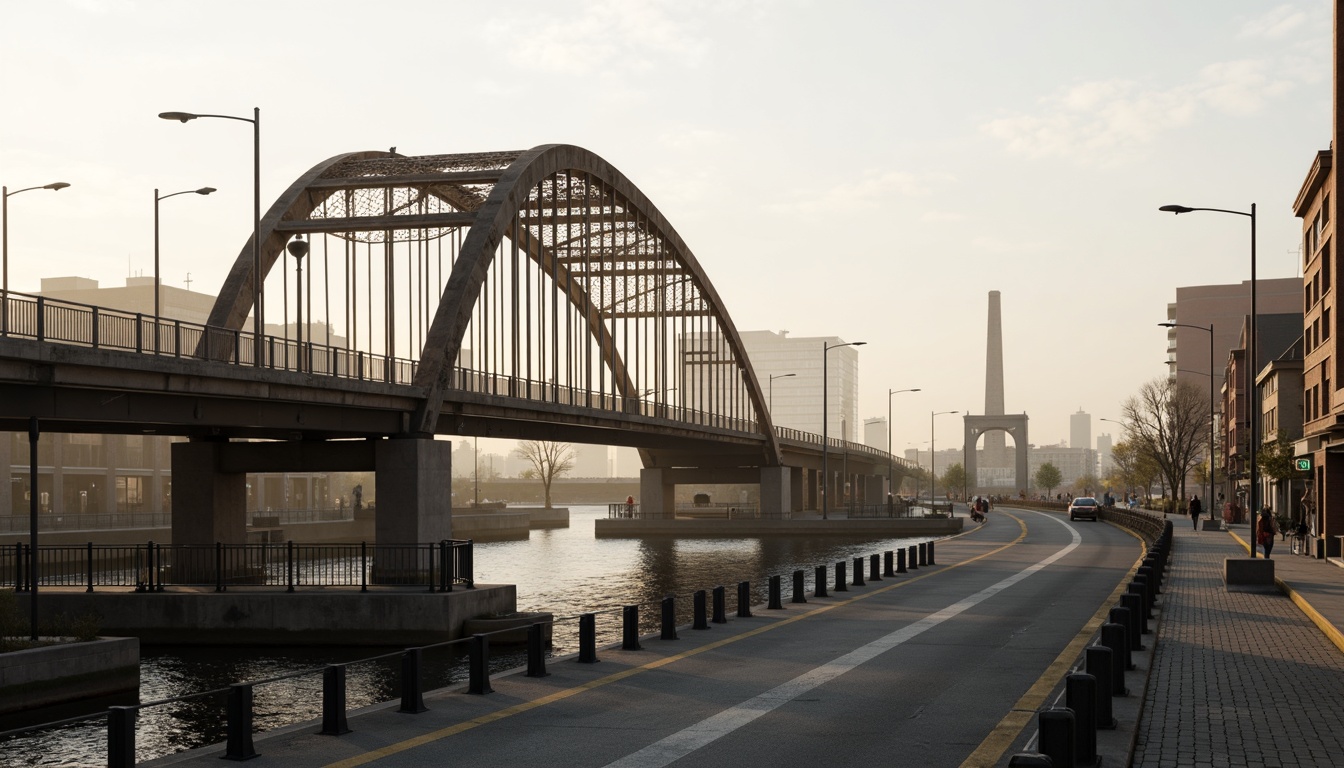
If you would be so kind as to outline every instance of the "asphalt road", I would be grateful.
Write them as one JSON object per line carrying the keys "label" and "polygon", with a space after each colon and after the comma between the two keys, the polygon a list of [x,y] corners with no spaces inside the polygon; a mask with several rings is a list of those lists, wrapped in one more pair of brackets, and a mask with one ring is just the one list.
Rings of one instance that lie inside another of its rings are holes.
{"label": "asphalt road", "polygon": [[[1141,542],[1121,529],[1099,522],[1069,522],[1061,514],[999,509],[986,524],[937,545],[937,565],[775,611],[757,607],[755,615],[700,631],[683,628],[678,641],[644,639],[644,651],[600,650],[598,665],[552,660],[550,677],[496,676],[488,697],[449,691],[426,698],[431,711],[411,716],[382,705],[351,715],[352,733],[337,738],[314,735],[310,724],[258,739],[255,766],[417,766],[451,764],[482,766],[550,765],[637,768],[694,764],[697,768],[884,764],[946,766],[1003,764],[1032,734],[1035,708],[1047,703],[1082,640],[1141,555]],[[218,751],[202,750],[150,763],[217,765]]]}

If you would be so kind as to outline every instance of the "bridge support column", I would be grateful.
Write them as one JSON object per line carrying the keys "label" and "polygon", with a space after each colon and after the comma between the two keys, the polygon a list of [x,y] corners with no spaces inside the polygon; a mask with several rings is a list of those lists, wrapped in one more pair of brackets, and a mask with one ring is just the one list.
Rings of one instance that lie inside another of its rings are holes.
{"label": "bridge support column", "polygon": [[228,445],[226,441],[190,441],[171,444],[171,463],[173,483],[171,510],[172,541],[175,546],[213,547],[215,543],[246,544],[246,474],[242,472],[226,472],[221,469],[221,458]]}
{"label": "bridge support column", "polygon": [[789,472],[790,493],[789,495],[790,503],[789,508],[791,512],[799,512],[803,510],[805,498],[804,493],[804,474],[806,470],[800,467],[790,467]]}
{"label": "bridge support column", "polygon": [[642,468],[640,474],[640,513],[646,517],[669,519],[675,518],[675,485],[663,468]]}
{"label": "bridge support column", "polygon": [[791,494],[792,478],[790,468],[783,466],[766,466],[760,468],[760,512],[762,517],[783,517],[785,512],[792,510]]}
{"label": "bridge support column", "polygon": [[886,484],[886,478],[882,475],[867,475],[866,489],[864,503],[868,505],[875,505],[885,503],[885,497],[883,491]]}
{"label": "bridge support column", "polygon": [[375,517],[375,539],[377,544],[399,544],[432,543],[451,538],[451,442],[418,438],[414,439],[390,439],[376,441],[374,450],[377,509]]}

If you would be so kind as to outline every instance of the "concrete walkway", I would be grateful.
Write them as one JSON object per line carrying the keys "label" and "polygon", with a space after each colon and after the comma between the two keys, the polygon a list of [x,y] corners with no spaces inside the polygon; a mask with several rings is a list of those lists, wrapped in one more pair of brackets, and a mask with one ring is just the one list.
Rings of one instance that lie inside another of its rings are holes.
{"label": "concrete walkway", "polygon": [[1335,766],[1344,764],[1344,727],[1340,727],[1344,689],[1344,569],[1330,562],[1291,555],[1288,541],[1276,541],[1273,560],[1281,594],[1227,592],[1222,579],[1224,559],[1247,557],[1248,526],[1234,526],[1230,532],[1193,531],[1187,519],[1173,517],[1175,541],[1162,601],[1162,616],[1132,764],[1140,768],[1167,766]]}

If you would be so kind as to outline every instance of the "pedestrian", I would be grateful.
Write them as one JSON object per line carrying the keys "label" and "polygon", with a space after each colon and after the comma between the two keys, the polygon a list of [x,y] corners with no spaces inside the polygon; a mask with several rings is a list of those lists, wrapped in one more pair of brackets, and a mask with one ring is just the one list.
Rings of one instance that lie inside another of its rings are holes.
{"label": "pedestrian", "polygon": [[1272,515],[1267,512],[1262,512],[1257,523],[1257,541],[1263,549],[1265,559],[1270,559],[1274,541],[1274,536],[1277,532],[1277,527]]}
{"label": "pedestrian", "polygon": [[1198,530],[1199,523],[1199,519],[1202,513],[1202,505],[1197,495],[1192,495],[1189,505],[1189,511],[1192,521],[1194,530]]}

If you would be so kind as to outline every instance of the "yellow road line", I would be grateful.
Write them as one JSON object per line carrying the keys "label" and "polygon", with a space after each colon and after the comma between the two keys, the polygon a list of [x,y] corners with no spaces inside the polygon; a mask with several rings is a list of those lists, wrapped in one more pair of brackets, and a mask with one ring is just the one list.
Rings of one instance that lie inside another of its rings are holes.
{"label": "yellow road line", "polygon": [[[1094,615],[989,734],[962,764],[960,768],[985,768],[996,765],[1006,751],[1017,739],[1040,708],[1051,691],[1055,689],[1071,668],[1073,661],[1083,652],[1092,636],[1097,632],[1108,616],[1110,607],[1125,591],[1142,563],[1146,548],[1129,571]],[[1119,528],[1136,538],[1143,544],[1143,540],[1131,531]]]}
{"label": "yellow road line", "polygon": [[686,651],[643,664],[526,702],[509,707],[456,724],[339,761],[327,764],[324,768],[353,768],[497,721],[566,699],[572,696],[632,677],[643,672],[656,669],[707,651],[713,650],[840,607],[964,566],[1008,549],[1022,542],[1027,534],[1025,523],[1017,517],[1008,515],[1018,522],[1020,529],[1018,537],[1013,541],[964,561],[854,596],[844,600],[811,609],[806,612]]}

